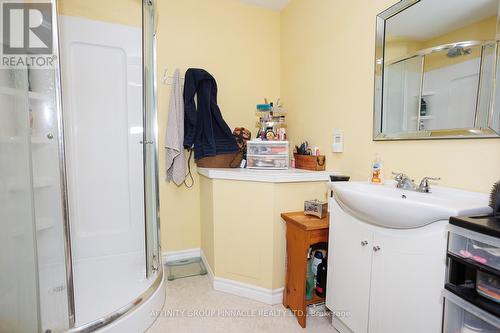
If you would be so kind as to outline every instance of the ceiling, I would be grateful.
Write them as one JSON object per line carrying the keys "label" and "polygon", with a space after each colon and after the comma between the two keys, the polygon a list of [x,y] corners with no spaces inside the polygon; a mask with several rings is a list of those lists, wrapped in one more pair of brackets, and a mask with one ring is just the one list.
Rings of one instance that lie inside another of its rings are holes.
{"label": "ceiling", "polygon": [[286,5],[291,1],[289,0],[239,0],[242,2],[253,5],[272,9],[276,10],[280,10],[286,7]]}
{"label": "ceiling", "polygon": [[421,41],[430,39],[458,29],[491,16],[496,15],[498,11],[499,0],[421,0],[420,2],[387,20],[386,33],[392,37],[402,37]]}

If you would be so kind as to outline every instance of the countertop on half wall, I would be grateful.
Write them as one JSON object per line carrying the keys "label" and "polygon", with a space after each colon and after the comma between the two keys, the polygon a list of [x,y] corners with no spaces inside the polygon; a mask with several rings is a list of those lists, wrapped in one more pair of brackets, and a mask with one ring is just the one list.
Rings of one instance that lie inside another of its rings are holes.
{"label": "countertop on half wall", "polygon": [[197,172],[201,175],[211,179],[217,179],[234,180],[260,182],[277,183],[304,182],[328,182],[330,175],[340,175],[340,172],[330,171],[312,171],[292,168],[283,170],[248,169],[236,168],[198,168]]}

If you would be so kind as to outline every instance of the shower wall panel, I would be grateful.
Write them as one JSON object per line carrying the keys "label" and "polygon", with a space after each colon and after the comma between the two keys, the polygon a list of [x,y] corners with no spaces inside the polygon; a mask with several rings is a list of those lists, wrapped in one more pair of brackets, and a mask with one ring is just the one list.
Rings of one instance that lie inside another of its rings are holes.
{"label": "shower wall panel", "polygon": [[145,237],[143,147],[142,32],[140,28],[70,16],[60,16],[60,39],[62,74],[63,108],[65,127],[66,153],[75,290],[76,320],[78,326],[105,316],[130,303],[147,288],[149,282],[145,279]]}

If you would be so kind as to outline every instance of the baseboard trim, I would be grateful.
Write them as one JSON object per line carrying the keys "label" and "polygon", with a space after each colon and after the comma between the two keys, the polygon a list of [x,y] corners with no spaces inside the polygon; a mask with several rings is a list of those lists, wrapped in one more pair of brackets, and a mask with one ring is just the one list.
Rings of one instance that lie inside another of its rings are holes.
{"label": "baseboard trim", "polygon": [[260,287],[228,279],[218,277],[214,277],[213,286],[214,290],[220,291],[247,298],[271,305],[280,304],[282,301],[284,288],[281,288],[273,290]]}
{"label": "baseboard trim", "polygon": [[254,300],[271,305],[282,304],[284,288],[279,288],[274,290],[260,287],[245,283],[228,279],[215,276],[212,269],[209,264],[206,257],[201,250],[201,258],[207,270],[208,276],[214,290],[219,291]]}
{"label": "baseboard trim", "polygon": [[211,266],[210,266],[206,257],[203,251],[204,250],[200,250],[200,256],[205,267],[207,271],[207,275],[213,287],[214,277],[214,273]]}
{"label": "baseboard trim", "polygon": [[191,248],[193,249],[189,249],[177,251],[171,251],[163,252],[162,255],[162,260],[164,264],[168,262],[192,258],[200,257],[201,255],[201,249],[199,248]]}

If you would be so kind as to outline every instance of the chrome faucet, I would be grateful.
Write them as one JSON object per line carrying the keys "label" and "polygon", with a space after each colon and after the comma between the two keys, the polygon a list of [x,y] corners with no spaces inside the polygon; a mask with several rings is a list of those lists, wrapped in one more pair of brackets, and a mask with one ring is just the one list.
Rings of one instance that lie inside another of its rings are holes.
{"label": "chrome faucet", "polygon": [[406,174],[393,172],[392,173],[395,177],[396,183],[397,181],[396,187],[401,189],[415,191],[425,193],[430,193],[430,185],[429,180],[436,181],[440,180],[440,178],[428,177],[423,178],[418,186],[415,184],[414,180],[409,178]]}
{"label": "chrome faucet", "polygon": [[397,183],[396,186],[398,188],[408,190],[414,190],[414,192],[417,188],[417,186],[414,182],[414,180],[410,179],[406,174],[402,173],[397,173],[393,172],[392,174],[395,175],[395,179]]}
{"label": "chrome faucet", "polygon": [[420,192],[426,193],[430,193],[430,187],[429,180],[436,181],[438,181],[442,178],[438,177],[424,177],[421,181],[419,186],[417,190]]}

